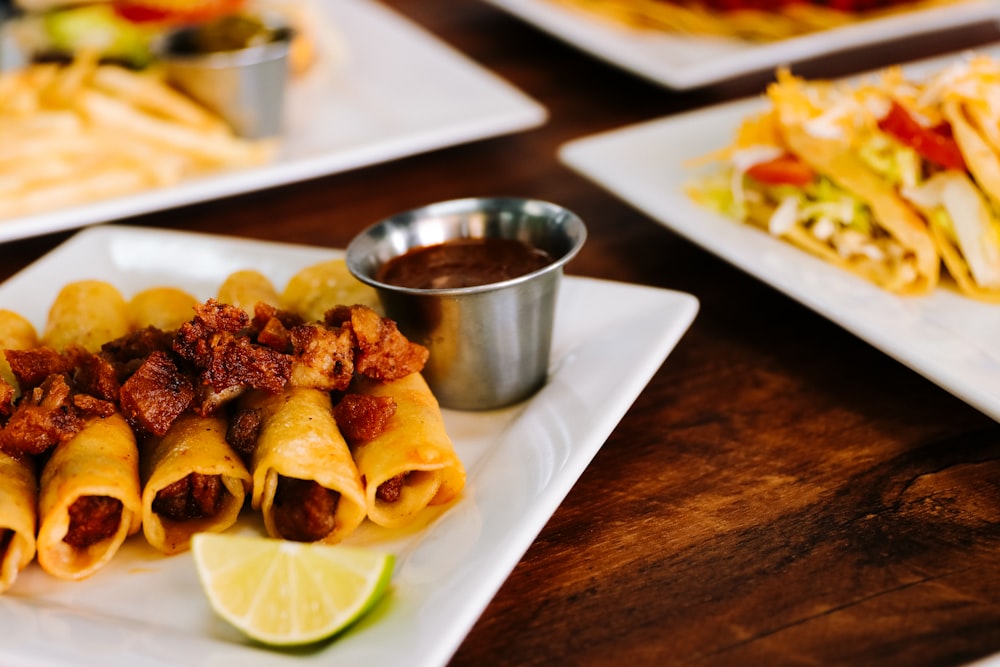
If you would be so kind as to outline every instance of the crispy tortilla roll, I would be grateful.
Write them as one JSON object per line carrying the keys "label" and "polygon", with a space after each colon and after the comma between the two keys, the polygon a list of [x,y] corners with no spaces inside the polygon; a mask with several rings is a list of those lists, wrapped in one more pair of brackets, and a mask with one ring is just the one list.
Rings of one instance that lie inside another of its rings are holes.
{"label": "crispy tortilla roll", "polygon": [[363,486],[346,442],[340,432],[335,421],[328,392],[307,388],[291,388],[276,394],[256,391],[243,398],[242,408],[258,412],[260,427],[250,466],[253,478],[252,507],[262,512],[266,530],[270,536],[297,541],[335,543],[347,536],[364,520],[366,512]]}
{"label": "crispy tortilla roll", "polygon": [[38,562],[45,571],[61,579],[80,580],[93,574],[110,561],[128,536],[137,532],[141,528],[142,508],[136,439],[125,419],[116,413],[110,417],[93,419],[73,438],[56,446],[41,473],[38,510],[41,522],[37,538]]}
{"label": "crispy tortilla roll", "polygon": [[128,304],[117,288],[107,282],[96,280],[83,280],[65,284],[51,305],[41,342],[58,350],[63,350],[72,344],[77,344],[94,353],[98,352],[102,344],[126,334],[129,329],[129,317]]}
{"label": "crispy tortilla roll", "polygon": [[282,294],[282,307],[298,315],[307,321],[322,321],[326,312],[336,306],[361,304],[366,305],[380,313],[382,309],[377,292],[371,287],[357,280],[349,271],[343,259],[334,259],[305,267],[294,275],[288,282]]}
{"label": "crispy tortilla roll", "polygon": [[201,416],[186,412],[178,418],[162,438],[149,438],[141,444],[142,524],[144,535],[151,546],[166,554],[174,554],[189,549],[191,536],[197,532],[221,532],[235,523],[251,485],[251,477],[245,466],[226,441],[226,420],[220,416]]}
{"label": "crispy tortilla roll", "polygon": [[[14,457],[0,451],[0,592],[6,591],[12,586],[18,575],[34,558],[36,549],[37,505],[37,476],[35,464],[29,457]],[[37,346],[38,340],[34,326],[26,319],[17,313],[7,310],[0,310],[0,351],[10,349],[29,349]],[[0,386],[6,383],[4,400],[9,405],[19,394],[18,384],[4,355],[0,352]]]}
{"label": "crispy tortilla roll", "polygon": [[384,383],[358,378],[351,391],[378,397],[391,397],[397,407],[383,431],[372,439],[354,446],[353,455],[365,485],[368,518],[378,525],[396,527],[410,523],[426,506],[446,503],[458,496],[465,484],[466,472],[447,433],[438,403],[421,374],[413,373],[398,380]]}
{"label": "crispy tortilla roll", "polygon": [[13,401],[20,396],[19,384],[12,372],[3,350],[13,349],[18,350],[24,350],[36,347],[39,341],[36,330],[30,321],[14,311],[0,309],[0,379],[12,388],[13,392],[10,397]]}
{"label": "crispy tortilla roll", "polygon": [[0,550],[0,592],[8,590],[14,583],[18,575],[33,559],[36,551],[37,495],[37,479],[34,465],[30,458],[17,459],[0,451]]}
{"label": "crispy tortilla roll", "polygon": [[194,316],[194,308],[199,302],[194,296],[185,291],[174,287],[163,286],[149,288],[136,293],[128,302],[129,321],[133,329],[152,327],[165,331],[175,330]]}
{"label": "crispy tortilla roll", "polygon": [[279,304],[280,297],[272,282],[260,272],[250,269],[233,272],[227,277],[219,288],[217,295],[217,300],[222,303],[236,306],[242,309],[252,317],[257,303],[262,302],[275,306]]}

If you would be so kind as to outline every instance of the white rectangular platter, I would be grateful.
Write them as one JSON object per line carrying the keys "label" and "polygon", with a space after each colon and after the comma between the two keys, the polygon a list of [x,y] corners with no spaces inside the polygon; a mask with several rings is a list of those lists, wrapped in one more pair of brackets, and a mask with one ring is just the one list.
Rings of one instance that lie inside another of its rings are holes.
{"label": "white rectangular platter", "polygon": [[842,50],[874,44],[898,38],[930,33],[1000,19],[1000,4],[992,0],[970,0],[952,5],[916,10],[768,43],[757,43],[731,38],[676,34],[633,29],[560,4],[557,0],[486,0],[498,7],[591,54],[652,81],[673,89],[688,89]]}
{"label": "white rectangular platter", "polygon": [[294,79],[289,90],[279,155],[268,164],[185,181],[173,186],[12,219],[0,220],[0,241],[48,233],[291,183],[538,126],[548,118],[546,109],[514,87],[375,0],[316,0],[316,10],[326,21],[319,32],[325,56],[300,79]]}
{"label": "white rectangular platter", "polygon": [[[997,420],[1000,416],[1000,306],[967,299],[946,283],[929,296],[908,298],[897,297],[765,233],[698,206],[684,194],[683,185],[698,174],[686,165],[691,161],[729,144],[741,119],[764,107],[764,100],[754,98],[664,118],[570,142],[560,149],[561,160],[667,227],[808,306]],[[939,69],[960,56],[923,61],[906,69],[915,75]],[[981,52],[999,56],[1000,46]]]}
{"label": "white rectangular platter", "polygon": [[[148,547],[140,534],[131,538],[108,566],[84,582],[57,581],[32,563],[0,599],[0,663],[6,667],[69,665],[89,667],[222,666],[264,667],[301,664],[406,667],[445,665],[495,593],[642,390],[690,326],[699,304],[687,293],[568,276],[559,293],[549,381],[534,397],[507,409],[485,412],[445,411],[446,426],[469,477],[462,497],[415,529],[388,531],[365,523],[346,543],[394,552],[397,558],[391,590],[370,615],[331,643],[306,651],[276,652],[252,645],[212,613],[200,589],[190,553],[165,558]],[[95,226],[83,231],[0,286],[0,307],[20,312],[41,328],[52,299],[65,282],[86,278],[107,279],[126,295],[154,285],[178,285],[201,299],[211,297],[229,272],[252,267],[270,277],[278,289],[300,268],[340,255],[339,251],[121,226]],[[251,522],[243,522],[240,531],[261,530]]]}

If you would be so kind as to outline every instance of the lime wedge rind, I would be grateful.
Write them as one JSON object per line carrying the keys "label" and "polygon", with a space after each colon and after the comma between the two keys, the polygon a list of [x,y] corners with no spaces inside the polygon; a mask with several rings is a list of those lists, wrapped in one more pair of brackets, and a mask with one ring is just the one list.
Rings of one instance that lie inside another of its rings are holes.
{"label": "lime wedge rind", "polygon": [[340,634],[371,610],[385,595],[389,587],[395,562],[394,555],[339,545],[296,543],[268,538],[200,532],[192,541],[192,551],[201,584],[210,605],[217,614],[251,639],[266,645],[290,647],[314,644]]}

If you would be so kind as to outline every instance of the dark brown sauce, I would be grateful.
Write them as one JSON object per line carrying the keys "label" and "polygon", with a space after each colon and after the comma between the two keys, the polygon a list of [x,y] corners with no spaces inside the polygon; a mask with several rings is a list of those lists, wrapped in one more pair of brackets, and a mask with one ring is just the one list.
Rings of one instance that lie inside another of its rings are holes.
{"label": "dark brown sauce", "polygon": [[417,289],[445,289],[478,286],[504,281],[530,273],[552,263],[553,259],[548,253],[518,240],[499,238],[471,238],[467,239],[456,239],[433,245],[415,248],[402,255],[392,259],[381,267],[376,277],[381,282],[402,287]]}

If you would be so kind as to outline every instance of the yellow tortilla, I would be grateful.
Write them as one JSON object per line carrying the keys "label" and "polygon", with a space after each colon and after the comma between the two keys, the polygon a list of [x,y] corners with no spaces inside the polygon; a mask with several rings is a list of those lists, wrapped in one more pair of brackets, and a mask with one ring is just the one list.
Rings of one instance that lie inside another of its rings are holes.
{"label": "yellow tortilla", "polygon": [[[226,441],[226,420],[220,416],[202,416],[186,412],[178,418],[163,437],[149,439],[141,444],[142,514],[142,529],[149,544],[163,553],[172,554],[187,550],[195,532],[221,532],[235,523],[251,485],[251,477],[244,464]],[[178,520],[159,515],[153,507],[157,494],[165,488],[184,479],[192,473],[220,477],[224,488],[223,501],[215,514],[186,520]]]}
{"label": "yellow tortilla", "polygon": [[0,451],[0,479],[3,483],[0,487],[0,542],[6,544],[0,557],[0,592],[6,591],[12,586],[20,572],[33,560],[36,550],[35,536],[37,517],[37,481],[34,463],[29,459],[16,459]]}
{"label": "yellow tortilla", "polygon": [[[37,556],[39,564],[46,572],[63,579],[80,580],[93,574],[110,561],[128,536],[137,532],[141,526],[142,507],[138,463],[138,450],[134,434],[125,419],[117,413],[109,417],[93,419],[73,438],[56,446],[41,472],[38,510],[41,522],[37,538]],[[75,548],[63,540],[70,529],[70,507],[77,499],[86,496],[118,498],[122,505],[118,526],[113,534],[85,548]]]}
{"label": "yellow tortilla", "polygon": [[253,483],[251,506],[262,512],[266,530],[270,536],[290,539],[292,530],[282,524],[278,504],[283,501],[277,497],[280,477],[312,481],[339,495],[333,516],[333,528],[316,542],[336,543],[355,530],[365,518],[365,499],[360,477],[347,445],[336,424],[328,391],[294,386],[275,395],[255,390],[242,399],[242,407],[260,411],[261,425],[250,467]]}
{"label": "yellow tortilla", "polygon": [[783,135],[791,151],[817,172],[823,174],[867,204],[871,208],[873,220],[904,249],[904,259],[874,259],[861,255],[845,258],[825,244],[813,239],[804,231],[789,238],[805,249],[886,289],[903,295],[920,295],[930,293],[938,284],[940,272],[940,260],[927,224],[919,213],[900,197],[894,187],[877,174],[848,146],[836,141],[813,136],[800,126],[793,125],[783,127]]}
{"label": "yellow tortilla", "polygon": [[[466,472],[445,429],[442,413],[436,400],[421,374],[415,373],[385,384],[358,377],[352,390],[358,393],[392,397],[396,404],[396,411],[383,432],[372,440],[354,446],[353,455],[364,481],[368,518],[376,524],[388,527],[398,527],[411,523],[427,506],[446,503],[457,497],[465,486]],[[385,502],[377,497],[377,487],[399,475],[405,475],[401,496],[394,502]]]}
{"label": "yellow tortilla", "polygon": [[[27,457],[16,458],[0,451],[0,544],[6,544],[0,556],[0,592],[6,591],[12,586],[18,575],[34,558],[36,550],[37,508],[37,471],[33,460]],[[0,379],[13,386],[15,399],[20,395],[18,384],[2,351],[9,349],[29,349],[37,346],[38,338],[34,326],[25,318],[16,312],[0,309]]]}

